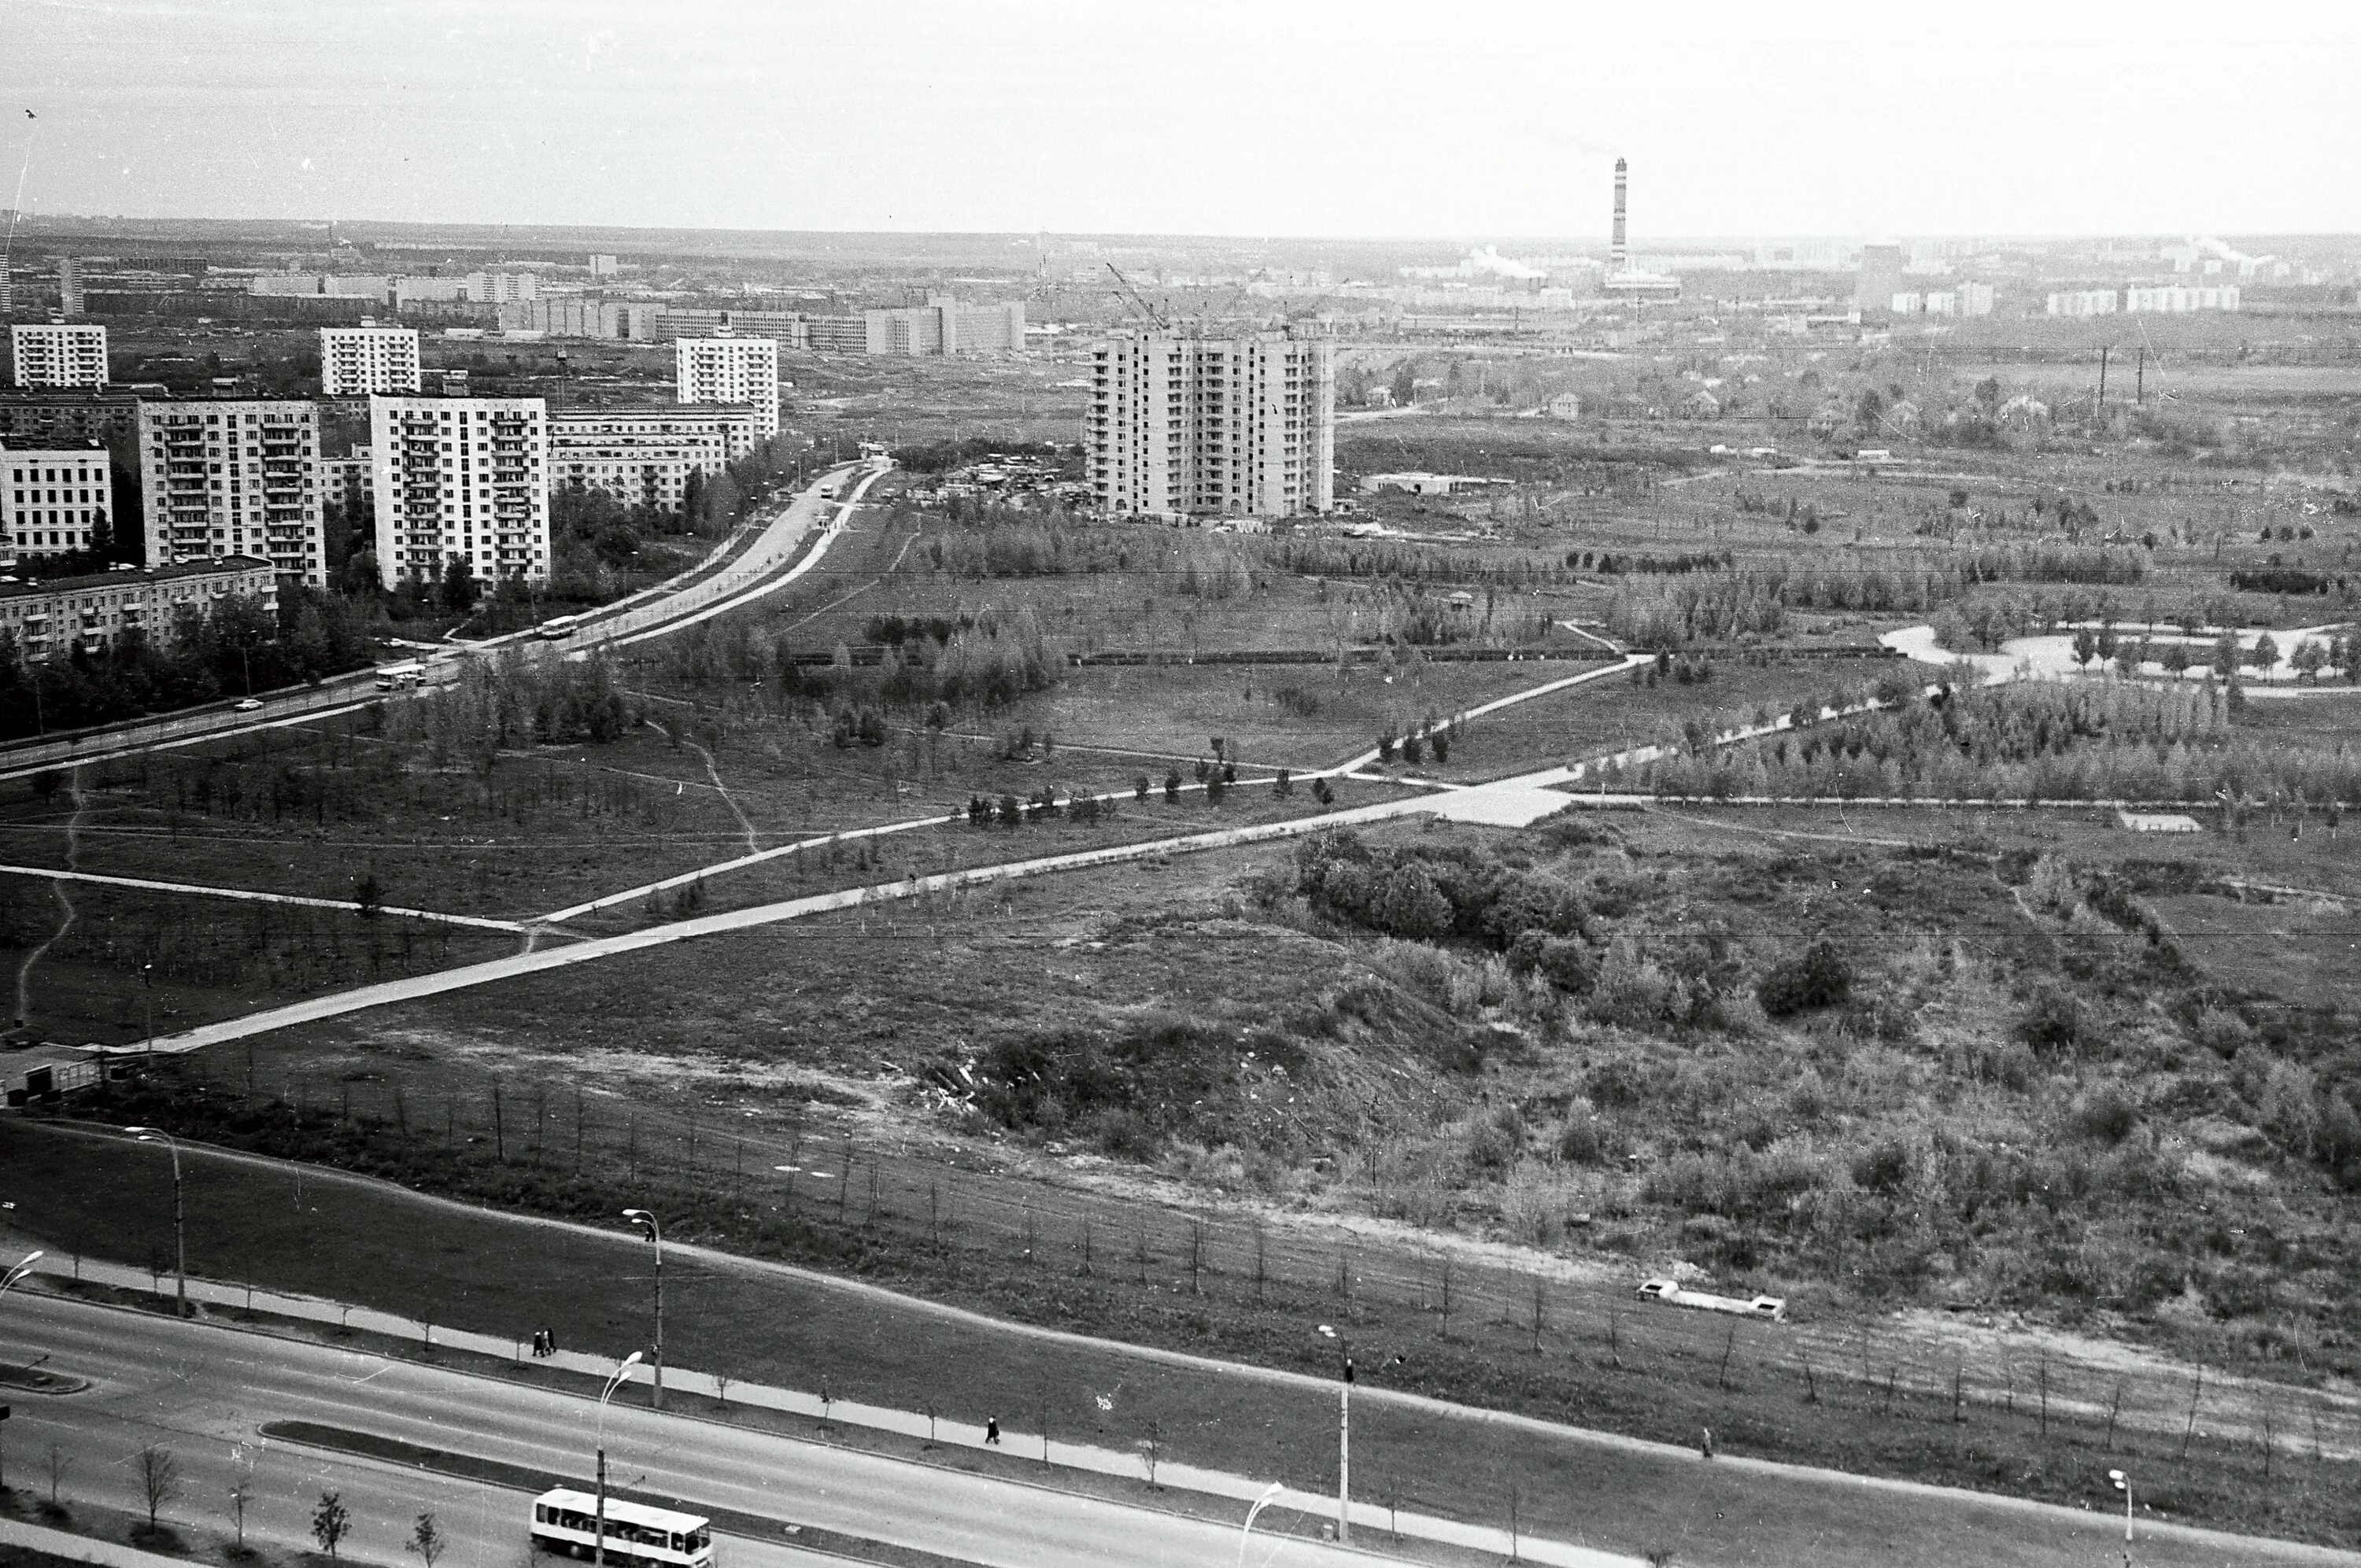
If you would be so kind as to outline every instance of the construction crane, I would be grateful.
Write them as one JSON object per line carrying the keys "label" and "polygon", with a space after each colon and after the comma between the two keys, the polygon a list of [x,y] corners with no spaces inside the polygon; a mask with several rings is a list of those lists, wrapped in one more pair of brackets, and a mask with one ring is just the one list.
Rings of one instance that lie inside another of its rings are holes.
{"label": "construction crane", "polygon": [[1171,323],[1147,301],[1111,259],[1105,265],[1116,282],[1118,294],[1130,305],[1135,314],[1144,316],[1155,324],[1159,331],[1168,332],[1171,330]]}

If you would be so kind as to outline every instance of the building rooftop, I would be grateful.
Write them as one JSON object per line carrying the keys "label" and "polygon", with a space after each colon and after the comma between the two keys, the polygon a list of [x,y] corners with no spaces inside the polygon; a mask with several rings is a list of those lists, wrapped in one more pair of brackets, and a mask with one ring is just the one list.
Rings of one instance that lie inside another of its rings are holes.
{"label": "building rooftop", "polygon": [[109,571],[70,577],[20,582],[0,582],[0,597],[22,598],[112,586],[136,586],[175,579],[272,569],[269,561],[243,556],[225,556],[200,562],[182,563],[152,569]]}

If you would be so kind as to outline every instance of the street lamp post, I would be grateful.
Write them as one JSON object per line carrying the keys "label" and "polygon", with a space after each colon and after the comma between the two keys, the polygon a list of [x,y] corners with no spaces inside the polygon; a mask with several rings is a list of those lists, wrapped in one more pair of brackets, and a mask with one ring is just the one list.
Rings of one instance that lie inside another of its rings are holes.
{"label": "street lamp post", "polygon": [[1333,1327],[1323,1324],[1318,1330],[1323,1336],[1339,1340],[1341,1365],[1339,1387],[1339,1461],[1337,1540],[1340,1544],[1349,1543],[1349,1464],[1350,1450],[1349,1399],[1355,1378],[1354,1363],[1348,1348]]}
{"label": "street lamp post", "polygon": [[153,962],[142,964],[143,990],[146,1023],[145,1038],[145,1056],[148,1063],[152,1065],[153,1045],[153,1007],[152,981]]}
{"label": "street lamp post", "polygon": [[605,1385],[598,1403],[598,1436],[596,1454],[596,1523],[594,1544],[594,1568],[604,1568],[605,1513],[607,1471],[603,1431],[604,1413],[608,1403],[618,1387],[625,1381],[631,1367],[642,1361],[640,1353],[634,1351],[621,1362]]}
{"label": "street lamp post", "polygon": [[653,1376],[652,1407],[660,1411],[664,1406],[664,1305],[662,1277],[663,1246],[660,1223],[653,1212],[642,1209],[628,1209],[622,1212],[624,1217],[638,1226],[653,1244],[654,1250],[653,1292],[654,1338],[652,1368]]}
{"label": "street lamp post", "polygon": [[177,1140],[160,1129],[136,1125],[126,1130],[141,1142],[161,1142],[167,1146],[171,1155],[174,1189],[174,1222],[176,1246],[176,1317],[187,1318],[184,1208],[182,1176]]}
{"label": "street lamp post", "polygon": [[[2134,1541],[2133,1492],[2131,1482],[2126,1473],[2119,1469],[2110,1469],[2109,1475],[2114,1486],[2124,1493],[2125,1508],[2124,1539],[2127,1545]],[[2126,1552],[2126,1563],[2130,1556]]]}

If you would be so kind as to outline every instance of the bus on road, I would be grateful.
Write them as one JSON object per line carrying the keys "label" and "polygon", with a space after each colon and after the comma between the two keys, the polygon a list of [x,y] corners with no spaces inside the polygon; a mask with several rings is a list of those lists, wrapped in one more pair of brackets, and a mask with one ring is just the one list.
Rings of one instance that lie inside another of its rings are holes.
{"label": "bus on road", "polygon": [[541,623],[535,630],[535,636],[547,640],[560,640],[571,634],[579,625],[582,618],[577,615],[551,619]]}
{"label": "bus on road", "polygon": [[[620,1500],[610,1496],[605,1503],[605,1554],[609,1562],[665,1565],[669,1568],[709,1568],[714,1559],[708,1519]],[[593,1494],[561,1488],[546,1492],[534,1499],[531,1534],[534,1545],[585,1559],[592,1558],[597,1539],[598,1500]]]}
{"label": "bus on road", "polygon": [[393,691],[413,689],[421,684],[425,674],[425,666],[420,662],[408,662],[378,667],[375,676],[375,685],[379,691]]}

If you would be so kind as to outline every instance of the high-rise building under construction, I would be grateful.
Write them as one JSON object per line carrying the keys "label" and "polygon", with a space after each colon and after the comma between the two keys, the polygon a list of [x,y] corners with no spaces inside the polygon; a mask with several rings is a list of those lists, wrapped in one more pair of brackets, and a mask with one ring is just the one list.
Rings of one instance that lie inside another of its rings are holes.
{"label": "high-rise building under construction", "polygon": [[1128,331],[1093,345],[1093,390],[1082,428],[1096,509],[1106,516],[1154,516],[1177,521],[1201,516],[1279,517],[1328,511],[1333,504],[1334,387],[1332,344],[1322,338],[1282,330],[1217,339],[1159,329]]}

